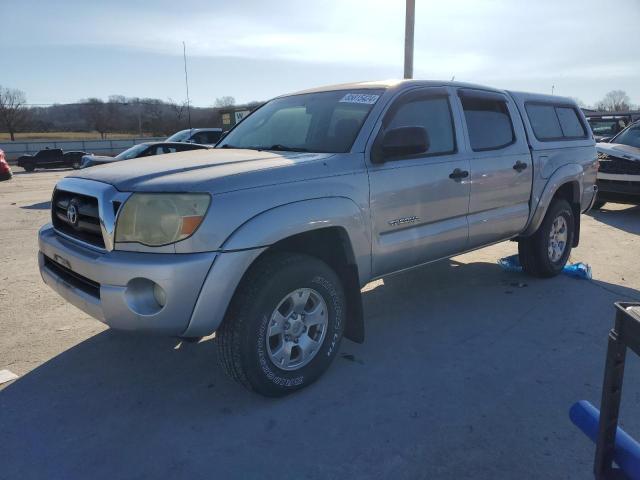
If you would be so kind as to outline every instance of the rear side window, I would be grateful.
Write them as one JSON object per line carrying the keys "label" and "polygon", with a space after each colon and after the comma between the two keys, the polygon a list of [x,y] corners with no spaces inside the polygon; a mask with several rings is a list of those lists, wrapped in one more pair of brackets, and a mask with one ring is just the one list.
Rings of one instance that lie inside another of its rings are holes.
{"label": "rear side window", "polygon": [[515,139],[513,128],[507,107],[506,102],[492,99],[466,97],[461,98],[471,146],[474,151],[481,151],[498,149],[503,148],[513,143]]}
{"label": "rear side window", "polygon": [[397,109],[387,124],[386,129],[410,126],[417,126],[424,127],[427,131],[430,143],[427,155],[452,153],[456,150],[452,116],[448,99],[444,97],[424,97],[401,104]]}
{"label": "rear side window", "polygon": [[534,104],[528,103],[526,106],[526,111],[536,138],[543,141],[548,140],[560,140],[580,138],[586,137],[585,129],[574,108],[558,106],[547,104]]}
{"label": "rear side window", "polygon": [[556,107],[556,113],[558,116],[564,137],[572,137],[577,138],[584,137],[586,133],[583,126],[578,117],[576,112],[573,108],[565,107]]}

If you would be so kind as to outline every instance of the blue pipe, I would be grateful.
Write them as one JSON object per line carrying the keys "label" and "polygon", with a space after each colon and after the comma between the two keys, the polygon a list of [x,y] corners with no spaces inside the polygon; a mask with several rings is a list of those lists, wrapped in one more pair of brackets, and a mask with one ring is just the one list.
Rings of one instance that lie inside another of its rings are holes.
{"label": "blue pipe", "polygon": [[[615,443],[614,461],[619,466],[623,473],[633,480],[640,480],[640,444],[636,441],[619,427],[617,427]],[[572,422],[596,444],[597,438],[599,426],[600,411],[586,400],[581,400],[573,405],[570,410],[569,415]]]}

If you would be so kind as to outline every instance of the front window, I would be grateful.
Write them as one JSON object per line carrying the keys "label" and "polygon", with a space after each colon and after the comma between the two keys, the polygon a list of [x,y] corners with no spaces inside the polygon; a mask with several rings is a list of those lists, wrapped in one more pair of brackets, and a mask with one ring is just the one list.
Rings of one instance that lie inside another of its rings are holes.
{"label": "front window", "polygon": [[633,147],[640,148],[640,124],[636,124],[631,126],[622,132],[616,137],[610,142],[612,143],[628,145]]}
{"label": "front window", "polygon": [[189,129],[187,129],[178,132],[169,137],[164,141],[169,142],[185,142],[189,140],[191,136],[191,132],[193,132]]}
{"label": "front window", "polygon": [[340,153],[349,151],[368,114],[383,92],[382,90],[360,90],[333,91],[296,95],[274,99],[250,115],[234,128],[219,144],[217,148],[245,148],[261,150],[271,150]]}
{"label": "front window", "polygon": [[138,144],[118,154],[115,158],[119,160],[125,160],[129,159],[136,158],[145,150],[147,149],[147,145],[143,144]]}

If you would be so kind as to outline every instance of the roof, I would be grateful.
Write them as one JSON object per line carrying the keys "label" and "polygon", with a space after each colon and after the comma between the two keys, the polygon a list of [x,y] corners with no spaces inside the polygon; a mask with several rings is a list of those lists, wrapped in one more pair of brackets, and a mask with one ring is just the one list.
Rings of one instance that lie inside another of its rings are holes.
{"label": "roof", "polygon": [[394,87],[427,86],[448,86],[472,88],[477,88],[486,90],[501,91],[500,89],[474,84],[462,82],[438,80],[390,79],[389,80],[367,81],[338,84],[317,87],[292,93],[291,95],[340,90],[359,89],[385,89]]}
{"label": "roof", "polygon": [[[477,89],[505,94],[507,94],[507,90],[471,83],[454,81],[438,80],[393,79],[387,80],[345,83],[325,86],[299,91],[289,95],[295,95],[320,92],[341,90],[358,89],[379,89],[421,87],[434,87],[449,86],[459,88],[466,88]],[[547,94],[541,94],[529,92],[522,92],[508,91],[508,93],[513,94],[533,100],[542,101],[565,102],[569,104],[574,104],[574,100],[567,97],[556,96]]]}

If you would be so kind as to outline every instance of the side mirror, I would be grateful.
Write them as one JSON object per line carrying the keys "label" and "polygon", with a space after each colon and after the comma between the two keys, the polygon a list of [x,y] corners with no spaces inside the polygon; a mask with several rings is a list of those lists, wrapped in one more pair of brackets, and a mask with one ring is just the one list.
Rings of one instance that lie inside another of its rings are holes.
{"label": "side mirror", "polygon": [[609,143],[612,137],[604,137],[599,140],[600,143]]}
{"label": "side mirror", "polygon": [[405,127],[400,127],[389,130],[385,133],[380,144],[379,154],[374,156],[374,163],[382,163],[386,160],[409,155],[424,153],[428,151],[430,144],[429,137],[426,129],[418,126],[407,126]]}

